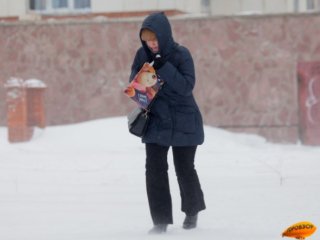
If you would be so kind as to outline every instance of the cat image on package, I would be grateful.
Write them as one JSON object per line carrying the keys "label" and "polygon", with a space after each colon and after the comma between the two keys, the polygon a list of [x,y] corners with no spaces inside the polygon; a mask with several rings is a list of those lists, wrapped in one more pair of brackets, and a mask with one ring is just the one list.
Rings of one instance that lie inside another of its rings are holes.
{"label": "cat image on package", "polygon": [[157,93],[161,86],[162,82],[157,75],[153,67],[149,63],[145,63],[141,69],[136,75],[134,78],[124,91],[126,95],[132,99],[142,108],[146,109],[150,103]]}

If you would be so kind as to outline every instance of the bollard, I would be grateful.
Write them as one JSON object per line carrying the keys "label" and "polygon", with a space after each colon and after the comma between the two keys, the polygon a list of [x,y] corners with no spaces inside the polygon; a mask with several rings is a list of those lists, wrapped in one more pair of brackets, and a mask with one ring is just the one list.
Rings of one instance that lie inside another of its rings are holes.
{"label": "bollard", "polygon": [[27,96],[26,89],[24,86],[24,82],[22,79],[12,78],[5,83],[6,92],[7,114],[8,138],[9,142],[22,142],[30,140],[33,134],[34,128],[28,125],[28,117],[27,100]]}

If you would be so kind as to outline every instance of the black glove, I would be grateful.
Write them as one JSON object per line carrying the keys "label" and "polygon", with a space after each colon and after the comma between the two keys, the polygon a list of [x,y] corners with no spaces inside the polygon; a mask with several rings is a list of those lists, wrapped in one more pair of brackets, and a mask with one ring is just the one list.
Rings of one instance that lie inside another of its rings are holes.
{"label": "black glove", "polygon": [[161,68],[165,63],[165,61],[158,52],[157,54],[155,54],[153,59],[154,63],[153,66],[155,70],[157,70]]}

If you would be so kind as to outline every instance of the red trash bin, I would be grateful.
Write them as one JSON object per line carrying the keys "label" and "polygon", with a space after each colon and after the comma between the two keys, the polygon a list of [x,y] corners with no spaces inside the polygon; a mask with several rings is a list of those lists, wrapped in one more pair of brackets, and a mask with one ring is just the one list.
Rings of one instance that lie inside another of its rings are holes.
{"label": "red trash bin", "polygon": [[41,80],[35,79],[28,79],[30,80],[26,80],[24,84],[27,90],[27,97],[28,119],[28,125],[31,126],[36,126],[40,128],[45,128],[46,124],[45,103],[45,92],[46,86]]}

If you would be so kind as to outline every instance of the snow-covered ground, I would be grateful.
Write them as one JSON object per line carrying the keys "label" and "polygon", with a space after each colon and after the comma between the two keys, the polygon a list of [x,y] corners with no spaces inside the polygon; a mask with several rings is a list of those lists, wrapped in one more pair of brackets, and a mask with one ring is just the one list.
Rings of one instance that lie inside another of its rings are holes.
{"label": "snow-covered ground", "polygon": [[[270,240],[281,239],[281,234],[289,225],[301,221],[312,221],[318,228],[320,224],[320,147],[310,147],[298,145],[284,145],[267,143],[263,138],[251,135],[237,134],[210,127],[205,127],[206,143],[198,148],[196,164],[206,201],[207,209],[199,214],[199,227],[194,230],[184,231],[181,226],[184,216],[180,209],[180,198],[170,153],[170,179],[174,211],[174,224],[169,227],[167,234],[159,236],[151,236],[146,233],[152,226],[146,198],[144,172],[144,146],[139,139],[127,133],[125,116],[65,126],[49,127],[43,131],[37,130],[32,141],[26,143],[12,144],[7,143],[7,128],[0,128],[0,240],[58,240],[167,239]],[[319,239],[320,235],[318,231],[308,239]]]}

